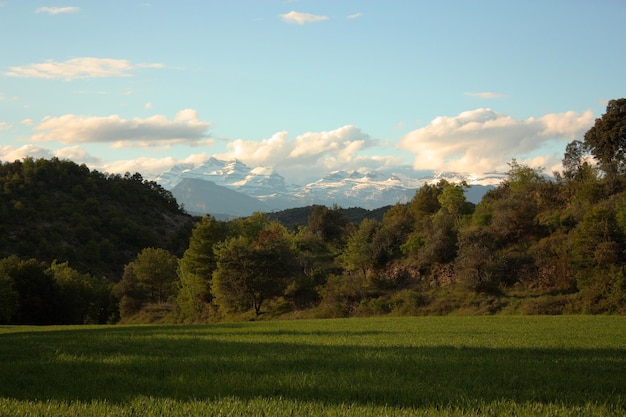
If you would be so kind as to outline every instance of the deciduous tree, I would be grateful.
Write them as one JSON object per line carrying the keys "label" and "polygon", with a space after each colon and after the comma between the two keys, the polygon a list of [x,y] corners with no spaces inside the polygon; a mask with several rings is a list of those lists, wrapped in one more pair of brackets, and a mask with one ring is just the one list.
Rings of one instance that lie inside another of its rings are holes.
{"label": "deciduous tree", "polygon": [[601,168],[610,176],[626,173],[626,97],[614,100],[609,100],[605,114],[600,118],[596,119],[594,126],[584,135],[584,144],[599,163]]}
{"label": "deciduous tree", "polygon": [[232,237],[216,247],[216,253],[217,268],[213,275],[212,291],[220,308],[226,311],[244,311],[253,306],[256,316],[260,315],[263,302],[268,299],[283,293],[289,281],[296,272],[296,258],[290,247],[286,234],[286,230],[280,225],[273,223],[266,229],[260,231],[257,239],[251,242],[244,236]]}

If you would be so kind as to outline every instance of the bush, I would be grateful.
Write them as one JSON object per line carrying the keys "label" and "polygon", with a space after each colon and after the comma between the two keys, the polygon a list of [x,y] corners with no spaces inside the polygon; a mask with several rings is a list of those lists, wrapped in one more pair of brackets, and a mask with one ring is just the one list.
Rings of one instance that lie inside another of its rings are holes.
{"label": "bush", "polygon": [[393,294],[391,298],[391,306],[393,314],[404,315],[410,315],[417,314],[419,309],[423,307],[427,304],[427,297],[422,294],[412,290],[406,289]]}
{"label": "bush", "polygon": [[573,313],[572,298],[568,295],[558,295],[556,296],[543,296],[536,298],[530,299],[522,303],[520,307],[520,313],[530,315],[560,315],[566,313]]}

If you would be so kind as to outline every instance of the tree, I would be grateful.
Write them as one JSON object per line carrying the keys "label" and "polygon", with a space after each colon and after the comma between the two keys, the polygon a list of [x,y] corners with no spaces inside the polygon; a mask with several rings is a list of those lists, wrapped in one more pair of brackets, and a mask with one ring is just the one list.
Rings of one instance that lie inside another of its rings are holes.
{"label": "tree", "polygon": [[145,293],[139,288],[132,264],[127,264],[124,268],[122,279],[113,288],[113,293],[119,300],[119,311],[122,319],[131,317],[140,311],[146,298]]}
{"label": "tree", "polygon": [[583,271],[594,268],[608,269],[613,265],[623,260],[624,256],[623,251],[624,237],[621,232],[614,208],[603,205],[597,205],[588,210],[582,221],[574,231],[572,239],[573,247],[573,262],[575,266],[579,271]]}
{"label": "tree", "polygon": [[454,216],[458,219],[460,219],[462,215],[470,213],[473,207],[466,201],[465,194],[465,190],[470,187],[464,181],[459,184],[446,184],[437,198],[440,205],[438,212],[443,212]]}
{"label": "tree", "polygon": [[145,248],[138,254],[136,259],[131,264],[137,280],[137,284],[145,293],[148,301],[154,303],[162,303],[167,301],[176,295],[177,288],[176,285],[178,277],[177,273],[178,263],[178,259],[167,250],[160,248]]}
{"label": "tree", "polygon": [[363,277],[367,277],[367,271],[374,267],[377,261],[378,253],[378,249],[375,245],[374,240],[376,233],[380,230],[382,225],[377,221],[366,218],[360,224],[358,228],[348,239],[346,248],[343,254],[343,261],[345,268],[349,271],[357,270],[361,272]]}
{"label": "tree", "polygon": [[469,290],[479,293],[497,293],[499,285],[503,280],[505,273],[504,265],[500,256],[497,245],[487,229],[483,227],[469,228],[463,230],[459,237],[459,244],[458,255],[455,259],[454,266],[462,286]]}
{"label": "tree", "polygon": [[232,221],[228,224],[228,236],[243,236],[250,240],[254,240],[258,236],[259,232],[267,227],[269,223],[268,219],[263,212],[256,212],[246,218],[239,218]]}
{"label": "tree", "polygon": [[432,185],[425,183],[416,193],[416,194],[409,204],[409,209],[417,221],[420,218],[425,214],[433,214],[440,208],[440,204],[438,200],[442,188],[448,181],[442,180],[436,185]]}
{"label": "tree", "polygon": [[588,152],[584,144],[584,143],[578,140],[574,140],[567,145],[562,162],[563,168],[563,174],[565,178],[570,180],[575,179],[580,179],[584,178],[585,166],[589,163],[584,159]]}
{"label": "tree", "polygon": [[13,316],[12,323],[17,324],[45,325],[52,324],[60,324],[58,309],[59,301],[59,293],[51,273],[48,272],[45,264],[35,259],[22,260],[14,255],[0,261],[0,275],[8,276],[13,281],[18,297],[17,303],[18,307]]}
{"label": "tree", "polygon": [[595,124],[584,134],[584,143],[587,148],[599,163],[601,168],[610,176],[617,174],[623,174],[626,170],[626,98],[608,101],[606,112],[602,117],[595,120]]}
{"label": "tree", "polygon": [[212,275],[216,267],[216,261],[214,250],[216,244],[225,240],[227,235],[224,223],[219,222],[213,217],[207,214],[194,228],[189,242],[189,246],[179,263],[178,273],[180,284],[177,301],[182,319],[194,321],[205,318],[209,313],[209,305],[212,299],[211,288]]}
{"label": "tree", "polygon": [[265,300],[283,294],[289,279],[295,275],[296,267],[296,258],[291,250],[285,229],[276,223],[272,223],[265,229],[260,231],[256,240],[251,242],[244,236],[233,237],[218,245],[215,251],[217,263],[217,268],[213,275],[212,291],[220,308],[226,311],[244,311],[250,307],[254,308],[256,316],[261,315],[261,306]]}
{"label": "tree", "polygon": [[18,309],[18,294],[15,288],[15,285],[11,276],[2,268],[0,268],[0,323],[10,323],[12,318]]}
{"label": "tree", "polygon": [[431,220],[431,216],[437,212],[441,207],[439,199],[444,187],[449,184],[446,180],[441,180],[435,185],[431,185],[426,183],[418,190],[408,206],[409,212],[413,219],[413,230],[408,236],[406,240],[401,247],[402,252],[414,260],[417,259],[419,250],[423,247],[427,238],[432,224]]}
{"label": "tree", "polygon": [[109,296],[111,292],[111,284],[85,273],[81,273],[69,266],[68,262],[60,263],[54,261],[48,270],[52,275],[59,291],[60,304],[59,315],[59,320],[64,324],[104,323],[107,321],[109,313]]}
{"label": "tree", "polygon": [[144,248],[137,256],[135,260],[125,266],[121,281],[113,289],[114,295],[120,299],[120,314],[122,318],[128,318],[139,312],[147,304],[160,304],[171,300],[176,296],[178,277],[177,271],[178,267],[178,259],[167,250],[160,248]]}
{"label": "tree", "polygon": [[324,242],[337,244],[341,242],[345,234],[346,228],[349,223],[349,221],[336,205],[331,209],[325,206],[314,205],[308,220],[308,227],[311,232],[318,235]]}

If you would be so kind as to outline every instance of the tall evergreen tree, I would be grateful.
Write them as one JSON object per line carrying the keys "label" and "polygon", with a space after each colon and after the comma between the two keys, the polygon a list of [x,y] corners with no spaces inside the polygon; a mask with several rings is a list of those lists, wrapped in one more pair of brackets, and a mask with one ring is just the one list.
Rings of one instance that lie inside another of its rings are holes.
{"label": "tall evergreen tree", "polygon": [[178,273],[180,284],[177,300],[182,320],[195,321],[207,318],[209,311],[209,306],[212,299],[211,286],[212,274],[216,267],[216,261],[214,250],[215,245],[227,238],[226,225],[216,220],[213,216],[207,215],[193,229],[188,248],[179,263]]}

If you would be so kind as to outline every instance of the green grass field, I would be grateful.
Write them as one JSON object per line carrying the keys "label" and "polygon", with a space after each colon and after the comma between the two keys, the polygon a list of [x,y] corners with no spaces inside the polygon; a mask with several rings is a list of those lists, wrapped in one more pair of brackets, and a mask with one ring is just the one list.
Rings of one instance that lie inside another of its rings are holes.
{"label": "green grass field", "polygon": [[486,317],[428,317],[256,322],[189,326],[0,327],[0,416],[190,416],[195,415],[246,416],[377,416],[381,415],[468,416],[477,415],[626,416],[626,317],[614,316],[494,316]]}

